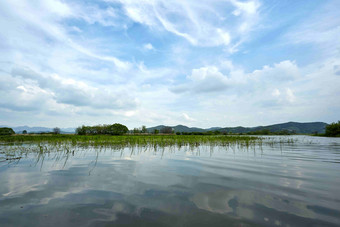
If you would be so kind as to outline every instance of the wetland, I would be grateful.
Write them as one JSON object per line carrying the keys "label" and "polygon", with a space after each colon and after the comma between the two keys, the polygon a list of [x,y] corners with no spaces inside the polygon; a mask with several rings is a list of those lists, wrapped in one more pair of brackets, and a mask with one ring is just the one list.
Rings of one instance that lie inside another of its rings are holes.
{"label": "wetland", "polygon": [[116,136],[38,135],[18,135],[16,136],[0,137],[0,226],[205,226],[209,225],[218,226],[338,226],[340,222],[340,201],[338,197],[340,185],[340,138],[330,138],[306,136],[193,136],[174,135]]}

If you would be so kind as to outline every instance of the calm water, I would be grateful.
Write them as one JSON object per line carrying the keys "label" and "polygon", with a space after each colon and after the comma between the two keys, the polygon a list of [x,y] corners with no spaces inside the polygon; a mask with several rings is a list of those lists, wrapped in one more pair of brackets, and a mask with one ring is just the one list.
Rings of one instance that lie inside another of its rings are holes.
{"label": "calm water", "polygon": [[262,149],[257,148],[246,149],[214,147],[199,147],[192,150],[188,148],[159,150],[157,151],[141,149],[118,151],[107,149],[80,149],[73,154],[67,155],[61,152],[51,153],[41,156],[34,153],[17,160],[5,160],[4,146],[0,155],[0,226],[185,226],[340,226],[340,138],[324,138],[297,136],[297,140],[294,144],[278,145],[263,145]]}

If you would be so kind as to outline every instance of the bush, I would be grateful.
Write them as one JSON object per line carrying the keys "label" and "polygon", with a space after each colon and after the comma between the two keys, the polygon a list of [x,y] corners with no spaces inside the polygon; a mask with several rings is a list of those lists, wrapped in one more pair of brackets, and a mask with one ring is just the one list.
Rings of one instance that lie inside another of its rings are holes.
{"label": "bush", "polygon": [[0,135],[11,135],[15,134],[14,130],[12,128],[2,127],[4,128],[0,128]]}
{"label": "bush", "polygon": [[340,121],[337,122],[339,123],[335,123],[335,122],[330,124],[326,126],[325,133],[326,136],[340,136]]}

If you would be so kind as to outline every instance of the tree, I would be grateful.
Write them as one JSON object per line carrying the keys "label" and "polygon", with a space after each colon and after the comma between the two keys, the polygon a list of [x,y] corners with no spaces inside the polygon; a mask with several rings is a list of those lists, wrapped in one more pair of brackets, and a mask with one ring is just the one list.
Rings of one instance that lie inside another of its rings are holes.
{"label": "tree", "polygon": [[117,123],[114,124],[109,126],[108,125],[107,132],[108,130],[108,134],[113,135],[122,135],[128,132],[129,131],[127,127],[124,125]]}
{"label": "tree", "polygon": [[147,133],[147,129],[145,125],[143,125],[141,131],[143,133]]}
{"label": "tree", "polygon": [[0,128],[0,135],[11,135],[15,134],[14,130],[12,128],[2,127],[4,128]]}
{"label": "tree", "polygon": [[23,130],[22,133],[23,134],[27,134],[27,130]]}
{"label": "tree", "polygon": [[95,135],[100,135],[104,134],[115,135],[121,135],[126,133],[129,131],[127,127],[124,125],[117,123],[116,123],[112,125],[106,125],[88,126],[82,126],[77,128],[76,130],[76,134],[81,135],[88,135],[86,134]]}
{"label": "tree", "polygon": [[76,132],[75,130],[76,134],[81,135],[86,135],[86,126],[83,125],[83,126],[76,128]]}
{"label": "tree", "polygon": [[134,128],[133,131],[134,134],[136,134],[140,133],[140,130],[138,128]]}
{"label": "tree", "polygon": [[60,128],[56,127],[53,129],[53,133],[56,134],[60,134],[61,131]]}
{"label": "tree", "polygon": [[337,122],[339,123],[335,123],[335,122],[330,124],[326,126],[325,133],[326,136],[340,136],[340,121]]}
{"label": "tree", "polygon": [[159,130],[158,129],[154,129],[154,133],[153,131],[154,134],[159,134]]}
{"label": "tree", "polygon": [[173,129],[170,127],[166,127],[168,126],[164,127],[160,129],[160,133],[167,134],[172,134],[173,133]]}

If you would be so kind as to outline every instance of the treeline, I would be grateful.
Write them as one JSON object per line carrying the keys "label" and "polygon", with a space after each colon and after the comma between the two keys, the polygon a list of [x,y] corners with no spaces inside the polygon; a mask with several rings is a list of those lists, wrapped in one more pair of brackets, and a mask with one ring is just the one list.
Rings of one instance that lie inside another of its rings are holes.
{"label": "treeline", "polygon": [[172,134],[174,133],[174,129],[170,127],[166,126],[167,127],[163,127],[159,129],[155,129],[152,131],[148,131],[146,127],[146,126],[143,125],[141,128],[135,128],[132,130],[130,130],[130,133],[133,134]]}
{"label": "treeline", "polygon": [[264,130],[252,131],[254,132],[240,133],[236,133],[221,131],[215,131],[197,132],[176,132],[177,135],[293,135],[297,133],[295,131],[281,130],[283,131],[273,132],[267,129],[262,129]]}
{"label": "treeline", "polygon": [[81,135],[121,135],[125,134],[129,131],[127,127],[124,125],[117,123],[116,123],[112,125],[107,125],[87,126],[82,126],[77,128],[76,130],[76,134]]}

